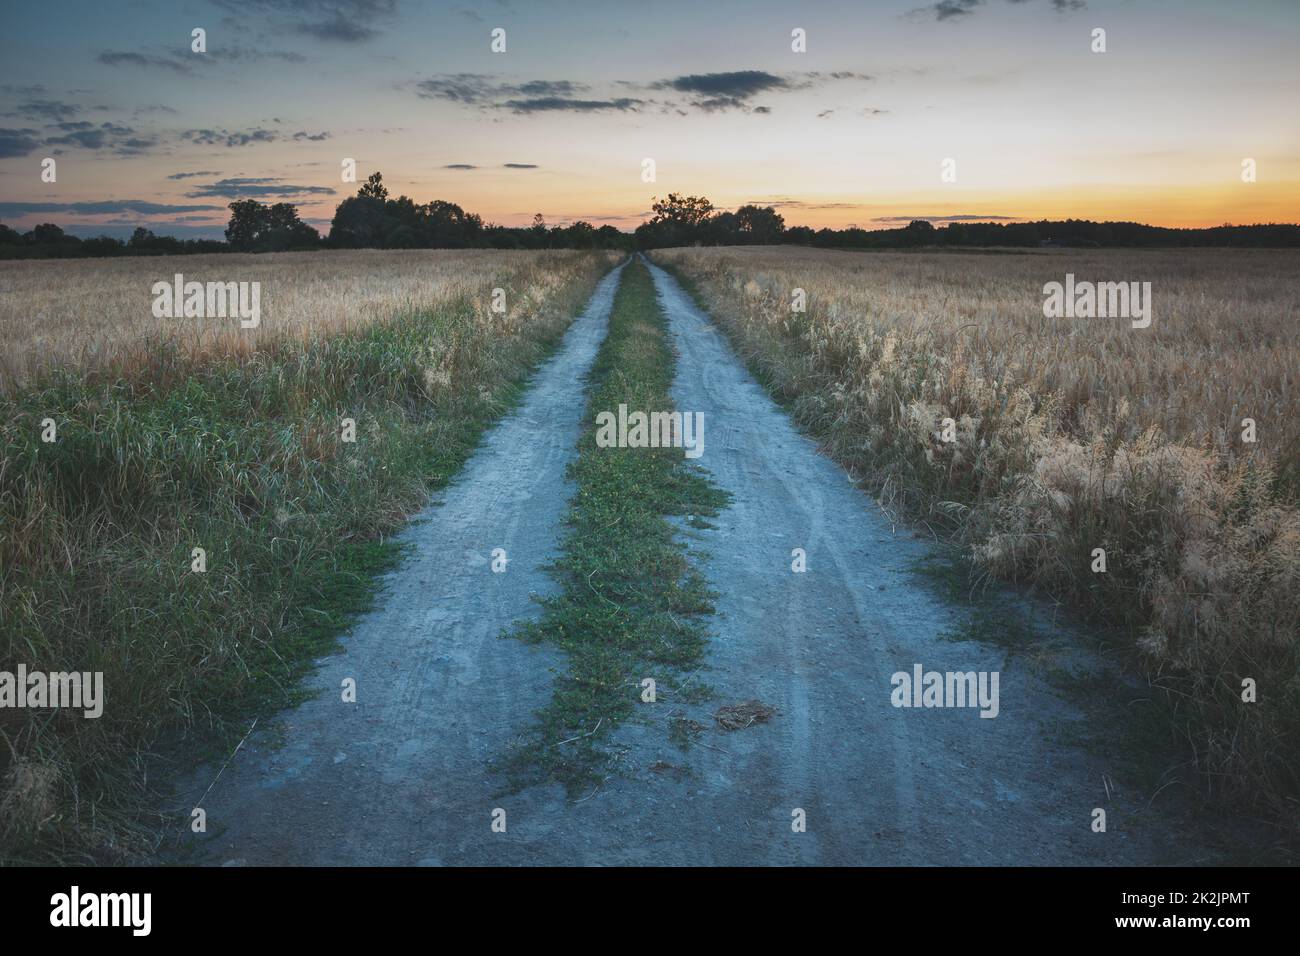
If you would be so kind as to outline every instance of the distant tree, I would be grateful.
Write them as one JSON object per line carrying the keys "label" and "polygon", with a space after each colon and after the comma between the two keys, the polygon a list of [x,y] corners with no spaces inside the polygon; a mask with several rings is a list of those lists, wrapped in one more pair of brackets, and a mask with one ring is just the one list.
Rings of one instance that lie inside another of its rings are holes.
{"label": "distant tree", "polygon": [[682,226],[689,230],[697,228],[714,210],[712,203],[705,197],[683,196],[671,192],[665,200],[654,199],[651,207],[654,214],[651,223],[667,222]]}
{"label": "distant tree", "polygon": [[263,214],[264,206],[253,199],[232,201],[228,207],[231,211],[231,217],[225,232],[226,239],[234,249],[244,251],[251,250],[260,232],[264,227]]}
{"label": "distant tree", "polygon": [[709,216],[703,223],[698,232],[698,239],[705,244],[712,245],[733,245],[741,242],[740,223],[736,214],[724,211]]}
{"label": "distant tree", "polygon": [[15,230],[0,222],[0,245],[16,245],[20,243],[22,238],[20,234]]}
{"label": "distant tree", "polygon": [[914,246],[927,245],[937,242],[936,230],[932,223],[927,220],[913,220],[902,232],[900,245]]}
{"label": "distant tree", "polygon": [[359,197],[369,198],[381,200],[386,200],[388,196],[388,192],[382,183],[382,174],[377,171],[368,177],[367,181],[360,188],[358,192]]}
{"label": "distant tree", "polygon": [[344,199],[336,209],[329,235],[329,244],[345,248],[365,248],[382,246],[385,234],[385,223],[384,202],[372,197],[357,196]]}
{"label": "distant tree", "polygon": [[44,223],[36,226],[24,237],[28,242],[34,244],[57,244],[64,240],[66,235],[62,229],[53,223]]}
{"label": "distant tree", "polygon": [[775,244],[780,242],[784,231],[784,218],[772,207],[761,207],[754,205],[745,205],[736,210],[735,214],[740,230],[749,242],[757,244]]}
{"label": "distant tree", "polygon": [[225,233],[230,246],[239,251],[281,251],[289,249],[312,248],[319,244],[319,236],[315,229],[300,220],[297,207],[289,203],[279,203],[269,206],[250,199],[229,203],[232,215]]}
{"label": "distant tree", "polygon": [[457,204],[441,200],[435,200],[423,206],[417,207],[419,218],[419,228],[423,239],[422,246],[432,248],[463,248],[476,244],[480,238],[483,227],[481,218],[476,214],[468,213]]}

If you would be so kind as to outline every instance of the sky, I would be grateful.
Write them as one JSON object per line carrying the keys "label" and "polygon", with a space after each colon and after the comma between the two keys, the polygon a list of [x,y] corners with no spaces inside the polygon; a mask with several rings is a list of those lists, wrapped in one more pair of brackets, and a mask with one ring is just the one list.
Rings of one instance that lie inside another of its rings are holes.
{"label": "sky", "polygon": [[[705,195],[720,209],[751,203],[776,206],[789,226],[886,228],[921,217],[934,221],[1060,218],[1133,220],[1171,227],[1300,220],[1300,0],[980,0],[812,2],[753,0],[483,0],[446,3],[409,0],[0,0],[0,222],[21,230],[52,221],[79,235],[127,235],[138,224],[169,235],[220,237],[233,199],[296,203],[306,220],[326,232],[335,206],[377,170],[393,195],[453,201],[489,222],[524,226],[539,211],[552,226],[580,219],[630,229],[648,217],[651,200],[671,192]],[[205,30],[206,52],[192,51],[194,29]],[[342,179],[346,159],[356,160],[357,183]],[[55,182],[41,178],[45,159],[54,159]],[[1241,164],[1254,160],[1255,180],[1244,183]],[[504,30],[504,52],[492,49],[495,30]],[[1095,51],[1097,29],[1104,30],[1105,52]]]}

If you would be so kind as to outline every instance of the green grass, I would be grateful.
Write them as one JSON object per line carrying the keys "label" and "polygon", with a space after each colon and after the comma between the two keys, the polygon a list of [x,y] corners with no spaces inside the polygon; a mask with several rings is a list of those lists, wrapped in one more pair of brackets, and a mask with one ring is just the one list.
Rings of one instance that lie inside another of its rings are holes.
{"label": "green grass", "polygon": [[[515,335],[478,323],[471,301],[308,342],[282,342],[251,355],[194,365],[160,345],[149,368],[131,379],[59,371],[0,402],[0,669],[103,671],[107,701],[103,717],[90,721],[61,710],[0,709],[0,862],[123,862],[149,855],[157,846],[163,818],[157,811],[159,771],[216,752],[244,734],[252,717],[301,700],[297,680],[375,598],[377,577],[401,557],[389,536],[459,469],[487,426],[515,403],[532,368],[553,348],[593,287],[603,263],[593,260],[581,279],[554,295]],[[456,355],[449,382],[432,389],[425,371],[442,354]],[[58,441],[41,443],[39,422],[48,416],[58,422]],[[341,419],[356,419],[356,443],[341,441]],[[207,572],[191,571],[193,547],[206,549]]]}
{"label": "green grass", "polygon": [[610,758],[603,745],[611,731],[641,707],[642,679],[655,679],[658,704],[691,694],[682,675],[699,666],[708,634],[702,619],[712,611],[711,595],[668,516],[708,517],[728,500],[679,449],[603,448],[596,444],[596,415],[625,403],[630,411],[670,411],[674,358],[648,269],[638,261],[627,266],[613,304],[608,335],[592,367],[579,454],[569,473],[578,486],[570,505],[561,556],[550,570],[564,590],[545,602],[542,619],[515,628],[514,635],[528,641],[554,643],[568,654],[568,671],[557,680],[553,698],[540,712],[531,738],[502,763],[515,787],[548,780],[564,784],[572,794],[601,780]]}

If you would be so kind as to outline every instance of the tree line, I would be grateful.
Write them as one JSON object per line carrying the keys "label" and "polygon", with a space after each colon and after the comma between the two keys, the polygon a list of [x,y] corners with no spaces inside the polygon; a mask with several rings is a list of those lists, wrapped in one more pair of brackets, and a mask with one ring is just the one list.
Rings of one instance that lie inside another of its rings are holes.
{"label": "tree line", "polygon": [[715,209],[707,198],[673,194],[652,204],[652,218],[639,226],[634,233],[639,248],[705,245],[788,244],[847,249],[942,247],[1019,247],[1060,246],[1084,248],[1121,247],[1300,247],[1300,224],[1229,225],[1205,228],[1167,228],[1131,222],[1101,222],[1074,219],[1025,222],[954,222],[937,227],[928,220],[914,220],[900,228],[867,230],[855,226],[839,229],[786,226],[774,207],[742,206],[733,213]]}
{"label": "tree line", "polygon": [[251,199],[233,201],[225,241],[159,236],[141,226],[126,241],[106,236],[82,240],[47,222],[21,234],[0,222],[0,259],[94,257],[126,255],[168,255],[223,252],[272,252],[338,248],[644,249],[696,245],[790,244],[841,249],[875,249],[935,247],[1033,247],[1051,245],[1087,248],[1120,247],[1300,247],[1300,224],[1273,224],[1180,229],[1125,222],[1099,222],[1075,219],[1028,222],[952,222],[938,227],[923,219],[892,229],[785,227],[784,218],[773,206],[745,205],[733,211],[717,209],[706,197],[673,194],[652,201],[652,216],[629,235],[608,224],[598,227],[582,220],[566,226],[548,226],[539,212],[529,227],[509,227],[488,223],[454,203],[438,199],[421,205],[405,195],[392,199],[377,171],[351,196],[338,203],[326,237],[300,218],[297,207],[290,203],[264,204]]}

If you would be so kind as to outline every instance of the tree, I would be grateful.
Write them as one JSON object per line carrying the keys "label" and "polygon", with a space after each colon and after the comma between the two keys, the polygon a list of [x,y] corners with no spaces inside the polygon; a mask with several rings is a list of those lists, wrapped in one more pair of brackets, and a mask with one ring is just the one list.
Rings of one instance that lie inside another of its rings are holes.
{"label": "tree", "polygon": [[34,227],[25,237],[34,244],[55,244],[65,240],[65,233],[60,227],[51,223],[43,223]]}
{"label": "tree", "polygon": [[936,231],[932,223],[927,220],[914,220],[902,231],[901,244],[907,246],[916,246],[932,244],[937,241]]}
{"label": "tree", "polygon": [[229,203],[232,215],[225,234],[232,247],[240,251],[280,251],[289,249],[312,248],[319,244],[319,235],[315,229],[300,220],[297,207],[289,203],[279,203],[269,206],[250,199]]}
{"label": "tree", "polygon": [[698,237],[703,243],[710,245],[730,245],[740,243],[740,224],[736,214],[730,212],[722,211],[707,218],[699,230]]}
{"label": "tree", "polygon": [[667,222],[683,226],[690,230],[697,228],[714,210],[712,203],[704,197],[684,196],[671,192],[665,200],[654,199],[651,208],[654,213],[651,224]]}
{"label": "tree", "polygon": [[249,199],[231,202],[228,207],[231,211],[231,217],[225,232],[226,239],[234,249],[242,251],[251,250],[263,226],[262,211],[265,207],[256,201]]}
{"label": "tree", "polygon": [[369,198],[381,200],[386,200],[388,196],[388,192],[382,183],[382,174],[377,171],[368,177],[366,183],[361,186],[358,192],[359,197]]}
{"label": "tree", "polygon": [[776,212],[774,207],[761,207],[754,205],[745,205],[736,210],[735,216],[741,232],[745,234],[747,241],[759,244],[774,244],[780,242],[784,231],[784,218]]}

